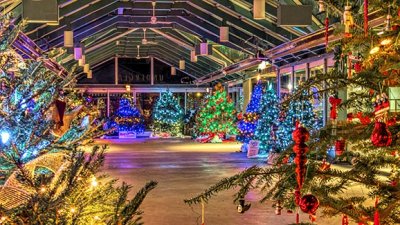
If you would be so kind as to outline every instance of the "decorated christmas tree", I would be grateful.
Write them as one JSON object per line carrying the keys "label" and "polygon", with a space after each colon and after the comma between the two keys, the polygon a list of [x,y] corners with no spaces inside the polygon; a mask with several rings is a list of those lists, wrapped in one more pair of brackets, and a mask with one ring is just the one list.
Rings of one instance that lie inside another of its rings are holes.
{"label": "decorated christmas tree", "polygon": [[291,133],[294,131],[296,122],[300,122],[303,126],[309,129],[315,130],[319,129],[316,117],[313,111],[313,106],[309,100],[309,94],[307,90],[304,90],[299,92],[296,100],[291,101],[285,111],[283,111],[284,117],[283,121],[278,125],[277,136],[277,140],[278,144],[277,147],[279,151],[284,150],[291,144],[293,143]]}
{"label": "decorated christmas tree", "polygon": [[153,131],[157,134],[171,136],[178,136],[182,135],[183,121],[183,110],[177,98],[174,97],[172,92],[168,91],[161,94],[160,97],[155,104],[153,110],[152,119],[153,117]]}
{"label": "decorated christmas tree", "polygon": [[[27,40],[23,33],[19,33],[18,25],[11,23],[16,20],[2,18],[0,45],[0,65],[2,69],[0,76],[0,134],[1,138],[0,149],[0,224],[137,224],[140,218],[138,208],[148,192],[155,187],[156,182],[150,182],[131,199],[127,200],[130,186],[126,184],[116,187],[116,181],[104,175],[98,174],[104,161],[104,153],[105,147],[91,146],[86,145],[92,142],[92,138],[102,134],[96,131],[100,124],[89,111],[96,111],[85,103],[71,104],[76,100],[71,101],[74,97],[64,93],[63,89],[70,89],[76,77],[53,61],[53,54],[62,54],[62,50],[58,49],[46,54],[41,52],[38,46]],[[24,60],[10,45],[21,51],[38,51],[31,55],[42,56],[33,60]],[[17,43],[12,41],[26,41],[23,48]],[[50,64],[53,70],[47,69]]]}
{"label": "decorated christmas tree", "polygon": [[207,135],[206,139],[214,138],[213,137],[218,135],[221,139],[227,134],[237,134],[237,129],[235,125],[236,111],[233,103],[231,99],[227,94],[223,87],[219,82],[216,86],[213,94],[206,99],[204,106],[200,110],[197,115],[196,120],[196,125],[197,135],[200,136]]}
{"label": "decorated christmas tree", "polygon": [[279,104],[277,96],[270,84],[265,93],[262,97],[260,108],[260,112],[264,112],[260,116],[256,129],[255,134],[255,139],[259,141],[259,147],[260,153],[267,153],[271,151],[277,151],[277,145],[276,141],[277,137],[275,133],[278,124],[279,108]]}
{"label": "decorated christmas tree", "polygon": [[119,106],[116,112],[115,121],[118,125],[118,131],[121,132],[126,132],[126,131],[138,133],[143,133],[145,129],[144,122],[144,120],[139,110],[133,105],[132,100],[127,96],[125,96],[121,98],[119,102]]}
{"label": "decorated christmas tree", "polygon": [[[254,133],[255,133],[260,112],[261,99],[263,95],[263,84],[259,81],[254,88],[251,99],[247,107],[246,111],[243,115],[241,114],[240,113],[238,117],[239,119],[237,126],[238,130],[237,140],[241,142],[246,146],[254,137]],[[246,147],[245,147],[241,149],[246,149]]]}
{"label": "decorated christmas tree", "polygon": [[[221,191],[232,189],[238,190],[234,198],[242,201],[252,188],[265,191],[261,201],[271,200],[279,216],[283,208],[302,212],[309,215],[310,221],[301,224],[310,224],[322,219],[316,217],[317,209],[332,221],[337,217],[338,225],[357,224],[391,225],[400,224],[400,203],[398,199],[400,191],[400,163],[398,151],[400,130],[398,115],[390,112],[389,99],[386,94],[400,85],[399,66],[400,43],[398,38],[400,30],[399,4],[389,1],[319,1],[318,4],[330,12],[330,17],[342,18],[343,24],[336,24],[335,34],[344,38],[328,44],[334,50],[336,63],[334,68],[327,73],[312,77],[300,85],[281,105],[292,109],[287,112],[286,135],[292,135],[293,147],[285,150],[274,167],[252,167],[238,174],[222,180],[199,195],[185,201],[189,204],[204,202]],[[308,92],[313,87],[317,88],[318,92],[327,96],[334,96],[325,104],[331,104],[327,126],[316,132],[309,130],[313,124],[304,120],[304,116],[290,116],[290,111],[300,107],[296,102],[312,96]],[[335,161],[349,162],[346,166],[337,167],[324,160],[328,150],[332,149],[336,152]],[[369,28],[368,18],[372,15],[386,22],[384,27]],[[348,118],[337,123],[337,110],[347,110]],[[293,224],[299,224],[299,217],[293,214]],[[287,163],[286,154],[294,158],[293,163]],[[295,119],[303,123],[295,125]],[[288,147],[289,138],[283,145]],[[326,30],[328,38],[329,22]],[[345,99],[337,98],[344,95]]]}

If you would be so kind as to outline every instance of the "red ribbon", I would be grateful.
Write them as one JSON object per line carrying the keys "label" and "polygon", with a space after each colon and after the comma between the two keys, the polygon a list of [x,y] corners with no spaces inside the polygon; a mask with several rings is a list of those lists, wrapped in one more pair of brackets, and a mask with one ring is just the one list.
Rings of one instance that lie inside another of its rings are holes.
{"label": "red ribbon", "polygon": [[328,47],[329,33],[328,34],[329,28],[329,19],[327,16],[325,19],[325,42],[326,48]]}
{"label": "red ribbon", "polygon": [[330,118],[333,120],[337,119],[337,107],[341,102],[342,100],[340,98],[336,98],[332,96],[330,97],[329,98],[329,102],[332,106],[330,112]]}
{"label": "red ribbon", "polygon": [[375,208],[374,221],[374,225],[380,225],[380,221],[378,207],[378,203],[379,199],[380,198],[376,197],[375,206],[376,210]]}
{"label": "red ribbon", "polygon": [[349,225],[349,223],[347,215],[343,215],[342,218],[342,225]]}

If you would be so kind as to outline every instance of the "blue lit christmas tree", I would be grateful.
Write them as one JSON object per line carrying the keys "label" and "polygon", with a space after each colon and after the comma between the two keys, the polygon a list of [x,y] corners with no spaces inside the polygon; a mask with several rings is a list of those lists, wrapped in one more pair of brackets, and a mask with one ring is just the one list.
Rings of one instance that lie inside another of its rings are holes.
{"label": "blue lit christmas tree", "polygon": [[261,112],[256,131],[255,132],[255,139],[260,141],[259,146],[260,153],[267,153],[271,151],[277,151],[276,144],[276,136],[275,131],[277,126],[279,114],[279,105],[278,98],[273,88],[272,88],[270,84],[265,93],[262,97],[260,108],[260,112]]}
{"label": "blue lit christmas tree", "polygon": [[260,112],[261,99],[263,95],[263,84],[260,82],[258,82],[253,91],[251,99],[247,107],[246,112],[243,116],[239,117],[239,121],[237,125],[239,132],[237,136],[237,140],[243,143],[244,143],[244,148],[241,149],[245,150],[246,149],[246,145],[254,138],[254,133],[257,127],[257,124]]}
{"label": "blue lit christmas tree", "polygon": [[126,96],[124,96],[120,99],[119,103],[119,107],[116,112],[116,116],[115,121],[118,125],[117,124],[118,130],[119,132],[124,131],[128,131],[138,133],[143,133],[145,129],[144,120],[139,110],[132,104],[132,100]]}
{"label": "blue lit christmas tree", "polygon": [[320,129],[316,116],[313,110],[313,106],[309,100],[308,96],[308,92],[305,90],[298,94],[300,94],[299,98],[294,101],[290,102],[288,109],[284,113],[284,118],[280,124],[277,132],[278,140],[278,149],[282,150],[286,149],[292,142],[292,133],[295,128],[296,121],[299,121],[301,125],[307,128],[311,132]]}
{"label": "blue lit christmas tree", "polygon": [[182,131],[183,121],[182,123],[183,117],[183,110],[179,103],[178,99],[174,97],[172,92],[168,91],[161,94],[160,98],[156,102],[154,107],[152,116],[153,120],[153,130],[157,135],[162,133],[167,134],[173,136],[177,136],[181,135]]}

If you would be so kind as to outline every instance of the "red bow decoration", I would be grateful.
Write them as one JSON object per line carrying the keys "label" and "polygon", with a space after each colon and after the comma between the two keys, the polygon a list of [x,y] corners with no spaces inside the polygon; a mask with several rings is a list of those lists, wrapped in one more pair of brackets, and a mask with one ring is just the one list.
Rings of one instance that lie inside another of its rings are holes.
{"label": "red bow decoration", "polygon": [[358,112],[356,115],[359,120],[360,120],[361,124],[366,125],[368,125],[371,121],[371,119],[367,116],[363,116],[363,113],[362,112]]}
{"label": "red bow decoration", "polygon": [[330,98],[329,96],[329,103],[332,105],[330,111],[330,118],[333,120],[337,119],[337,106],[341,103],[342,99],[331,96]]}
{"label": "red bow decoration", "polygon": [[374,221],[374,225],[380,225],[380,218],[378,208],[378,197],[376,197],[375,206]]}

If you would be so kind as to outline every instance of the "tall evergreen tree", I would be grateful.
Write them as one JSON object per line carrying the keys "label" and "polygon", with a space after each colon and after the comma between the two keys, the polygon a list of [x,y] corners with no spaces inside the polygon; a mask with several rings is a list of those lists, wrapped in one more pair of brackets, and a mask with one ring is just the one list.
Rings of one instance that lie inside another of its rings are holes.
{"label": "tall evergreen tree", "polygon": [[245,144],[244,145],[244,146],[250,142],[254,137],[254,134],[256,130],[257,126],[258,119],[260,115],[260,110],[261,100],[263,95],[263,91],[264,85],[259,81],[254,88],[251,99],[247,107],[246,111],[242,116],[242,118],[239,118],[238,125],[237,123],[238,131],[237,140]]}
{"label": "tall evergreen tree", "polygon": [[279,111],[279,102],[276,94],[273,88],[270,85],[262,97],[260,108],[260,112],[264,112],[260,116],[255,133],[255,139],[259,141],[259,148],[261,153],[267,153],[271,151],[271,150],[276,151],[277,149],[276,142],[277,135],[276,137],[275,131],[278,123]]}
{"label": "tall evergreen tree", "polygon": [[292,133],[295,128],[296,121],[300,122],[300,124],[310,130],[310,131],[319,129],[316,116],[313,110],[313,106],[309,99],[309,94],[307,90],[302,90],[304,91],[299,91],[298,98],[290,103],[287,109],[283,111],[284,115],[283,121],[279,124],[277,132],[278,149],[285,150],[292,142]]}
{"label": "tall evergreen tree", "polygon": [[132,100],[128,96],[124,96],[120,99],[119,104],[119,106],[116,112],[115,122],[118,124],[118,130],[119,132],[124,131],[132,131],[138,133],[143,133],[145,129],[144,122],[144,120],[139,110],[133,105]]}
{"label": "tall evergreen tree", "polygon": [[160,98],[157,101],[154,106],[152,115],[153,119],[153,131],[156,133],[167,133],[173,136],[178,136],[182,134],[183,122],[183,110],[177,98],[174,97],[172,92],[168,91],[161,94]]}
{"label": "tall evergreen tree", "polygon": [[[127,202],[130,186],[124,184],[119,187],[115,187],[116,181],[98,173],[103,165],[105,148],[93,147],[91,152],[83,151],[91,148],[86,145],[99,135],[96,129],[99,125],[91,114],[79,115],[88,111],[86,105],[72,104],[68,103],[69,96],[62,93],[64,88],[70,89],[76,76],[69,74],[65,77],[49,70],[44,66],[45,60],[52,58],[52,54],[46,54],[36,60],[24,60],[10,46],[11,42],[19,32],[18,26],[14,27],[10,19],[2,20],[0,44],[2,50],[0,54],[0,66],[2,70],[0,74],[0,134],[1,138],[0,149],[0,224],[138,224],[140,218],[138,208],[148,192],[156,186],[156,182],[149,182],[138,194]],[[30,46],[30,49],[37,49],[37,46]],[[54,52],[60,54],[59,49]]]}
{"label": "tall evergreen tree", "polygon": [[236,111],[233,103],[230,97],[229,97],[221,84],[217,84],[215,88],[214,92],[205,102],[204,106],[200,110],[197,115],[196,120],[196,129],[198,135],[207,134],[216,134],[220,135],[231,134],[236,134],[237,130],[235,125],[236,115]]}
{"label": "tall evergreen tree", "polygon": [[[325,1],[325,9],[330,12],[330,17],[345,18],[344,24],[334,24],[338,37],[345,29],[345,38],[329,43],[329,47],[334,49],[336,63],[334,68],[326,73],[311,77],[303,83],[281,104],[291,106],[302,98],[304,99],[311,88],[317,87],[319,94],[323,93],[327,96],[336,94],[335,92],[343,90],[347,96],[337,108],[347,110],[349,120],[336,124],[328,124],[318,132],[310,132],[310,139],[304,128],[299,127],[294,134],[297,143],[292,149],[288,149],[283,153],[296,155],[294,163],[283,163],[283,158],[277,160],[277,165],[270,167],[252,167],[229,178],[225,178],[199,195],[186,201],[188,204],[204,202],[221,191],[228,189],[238,190],[235,196],[237,201],[255,189],[263,190],[264,194],[260,201],[273,200],[278,215],[283,206],[292,210],[299,209],[311,215],[308,217],[314,220],[316,207],[330,221],[322,224],[330,224],[334,216],[341,217],[342,224],[378,224],[393,225],[400,224],[400,184],[399,138],[400,136],[399,115],[391,112],[396,110],[394,97],[393,104],[389,106],[391,100],[385,95],[390,91],[394,91],[400,86],[399,65],[400,43],[398,38],[400,34],[399,5],[389,1],[355,1],[351,6],[345,1]],[[321,160],[334,145],[337,159],[342,160],[352,159],[350,164],[339,168]],[[369,27],[366,20],[371,13],[378,18],[385,20],[385,28]],[[300,116],[290,118],[286,134],[291,135],[294,119]],[[371,116],[371,99],[374,103],[375,111]],[[358,114],[359,121],[352,118],[351,113]],[[303,120],[303,126],[313,125]],[[391,9],[378,13],[381,8]],[[308,223],[304,222],[300,224],[315,224],[312,220]],[[331,118],[336,112],[330,111]],[[364,25],[364,29],[355,29]],[[350,69],[354,64],[354,72]],[[378,99],[372,99],[375,94]],[[338,10],[345,8],[345,12]]]}

